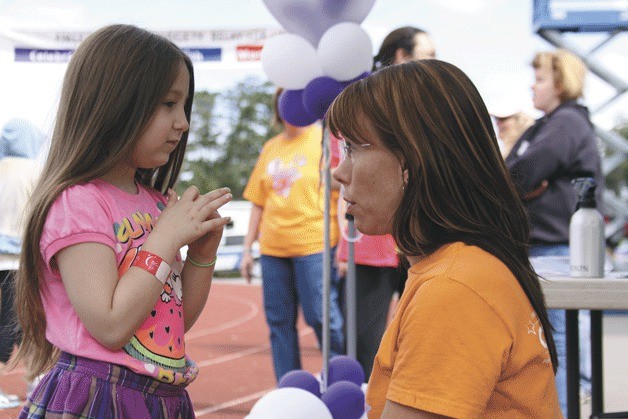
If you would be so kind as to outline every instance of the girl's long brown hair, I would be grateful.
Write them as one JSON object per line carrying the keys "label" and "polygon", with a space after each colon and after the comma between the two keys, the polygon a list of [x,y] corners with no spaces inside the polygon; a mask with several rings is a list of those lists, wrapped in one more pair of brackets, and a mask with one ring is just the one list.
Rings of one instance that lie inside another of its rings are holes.
{"label": "girl's long brown hair", "polygon": [[[526,210],[517,193],[499,151],[489,114],[479,93],[468,77],[456,66],[437,60],[420,60],[383,69],[348,87],[338,96],[328,111],[330,129],[337,136],[344,135],[359,143],[375,136],[396,155],[409,176],[401,203],[393,216],[393,235],[400,250],[407,255],[416,256],[429,255],[445,244],[458,241],[479,247],[500,259],[513,273],[526,295],[542,324],[554,369],[558,366],[555,346],[539,280],[528,259],[528,242],[529,228]],[[365,132],[366,127],[372,127],[374,132]],[[370,124],[363,124],[365,117]]]}
{"label": "girl's long brown hair", "polygon": [[[33,193],[16,283],[16,304],[18,319],[24,336],[13,365],[23,358],[28,366],[27,378],[32,378],[50,368],[57,361],[57,350],[45,339],[46,319],[40,295],[41,269],[44,264],[40,247],[42,231],[50,207],[62,191],[72,185],[88,182],[109,172],[117,164],[130,156],[136,140],[143,132],[157,107],[167,94],[178,73],[180,64],[184,63],[190,74],[189,94],[185,106],[186,117],[190,120],[194,89],[194,75],[191,61],[177,46],[163,37],[130,25],[111,25],[103,28],[90,35],[79,45],[67,68],[49,154],[39,181]],[[187,131],[165,165],[154,169],[137,169],[136,181],[165,193],[175,182],[182,164],[188,136]]]}

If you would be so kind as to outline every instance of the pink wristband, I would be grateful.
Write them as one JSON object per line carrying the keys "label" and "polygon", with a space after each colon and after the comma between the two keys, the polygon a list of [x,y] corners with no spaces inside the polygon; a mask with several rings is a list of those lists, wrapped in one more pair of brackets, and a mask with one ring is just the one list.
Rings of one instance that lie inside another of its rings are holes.
{"label": "pink wristband", "polygon": [[152,274],[163,284],[165,284],[171,273],[171,267],[159,256],[144,250],[140,250],[131,265],[142,269]]}

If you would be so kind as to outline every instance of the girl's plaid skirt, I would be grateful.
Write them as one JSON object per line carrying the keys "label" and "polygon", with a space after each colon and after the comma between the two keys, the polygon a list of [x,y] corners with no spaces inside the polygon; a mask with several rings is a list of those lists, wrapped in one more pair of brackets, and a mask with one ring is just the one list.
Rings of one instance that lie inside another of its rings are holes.
{"label": "girl's plaid skirt", "polygon": [[62,353],[56,365],[41,381],[32,393],[20,414],[19,418],[152,418],[194,418],[194,413],[192,403],[185,388],[160,382],[150,377],[138,374],[124,367],[118,365]]}

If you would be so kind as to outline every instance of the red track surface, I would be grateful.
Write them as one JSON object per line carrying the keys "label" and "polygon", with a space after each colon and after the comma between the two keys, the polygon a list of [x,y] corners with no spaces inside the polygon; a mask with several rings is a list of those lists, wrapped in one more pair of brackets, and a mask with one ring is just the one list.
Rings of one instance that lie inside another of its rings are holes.
{"label": "red track surface", "polygon": [[[186,346],[188,355],[197,363],[200,369],[199,376],[188,388],[197,416],[204,418],[241,418],[246,416],[256,401],[264,394],[274,388],[276,384],[272,367],[269,343],[269,334],[263,311],[261,287],[257,285],[232,284],[221,280],[215,280],[206,307],[198,321],[186,336]],[[315,374],[321,372],[322,360],[313,331],[300,319],[298,325],[301,338],[302,368]],[[25,398],[26,386],[22,378],[23,370],[19,368],[13,371],[0,373],[0,386],[5,392]],[[15,418],[21,409],[0,410],[0,418]]]}

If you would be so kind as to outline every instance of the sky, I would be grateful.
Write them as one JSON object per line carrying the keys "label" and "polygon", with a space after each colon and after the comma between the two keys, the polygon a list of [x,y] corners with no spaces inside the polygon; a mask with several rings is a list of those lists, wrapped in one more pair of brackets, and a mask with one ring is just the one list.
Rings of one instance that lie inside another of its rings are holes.
{"label": "sky", "polygon": [[[13,44],[7,41],[7,34],[31,30],[75,30],[90,31],[111,23],[130,23],[152,30],[206,30],[221,29],[282,28],[261,0],[0,0],[0,105],[0,124],[13,117],[23,117],[31,120],[48,133],[51,129],[65,64],[13,63]],[[535,52],[555,49],[532,31],[532,0],[375,0],[372,8],[361,25],[370,36],[374,54],[387,33],[400,26],[411,25],[421,27],[430,33],[436,45],[438,58],[454,64],[461,68],[476,85],[489,107],[504,101],[514,101],[537,116],[532,108],[530,86],[533,80],[533,72],[529,64]],[[195,67],[197,90],[223,90],[249,75],[266,78],[259,63],[234,66],[199,62]],[[592,59],[605,65],[624,80],[628,82],[628,33],[624,32],[614,38],[592,55]],[[585,92],[585,104],[594,110],[614,94],[614,90],[595,76],[589,75]],[[628,117],[628,93],[603,112],[593,114],[594,121],[607,128]],[[588,51],[604,39],[605,34],[566,34],[566,40],[583,51]],[[597,1],[603,3],[619,5],[628,11],[628,0]],[[591,1],[571,0],[572,3],[592,3]]]}

